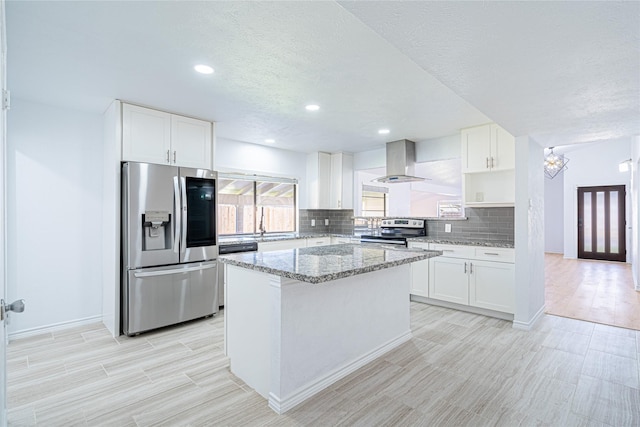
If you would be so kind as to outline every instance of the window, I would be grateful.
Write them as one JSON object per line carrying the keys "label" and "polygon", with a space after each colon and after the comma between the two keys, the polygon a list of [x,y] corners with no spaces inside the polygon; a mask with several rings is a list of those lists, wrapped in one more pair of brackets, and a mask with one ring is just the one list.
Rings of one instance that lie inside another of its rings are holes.
{"label": "window", "polygon": [[367,217],[385,217],[388,209],[387,202],[388,198],[387,197],[388,188],[384,187],[379,187],[368,185],[363,185],[362,194],[362,216]]}
{"label": "window", "polygon": [[296,232],[296,199],[297,181],[293,179],[229,174],[220,173],[218,181],[218,227],[220,235],[241,234],[258,234],[261,220],[267,233],[284,232]]}

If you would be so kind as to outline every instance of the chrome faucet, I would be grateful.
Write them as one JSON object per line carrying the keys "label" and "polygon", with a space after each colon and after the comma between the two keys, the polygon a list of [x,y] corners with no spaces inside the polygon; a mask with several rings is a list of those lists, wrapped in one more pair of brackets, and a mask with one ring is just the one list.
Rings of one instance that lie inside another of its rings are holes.
{"label": "chrome faucet", "polygon": [[264,225],[264,207],[262,207],[261,210],[261,215],[259,227],[260,236],[263,237],[265,232],[266,232],[266,229]]}

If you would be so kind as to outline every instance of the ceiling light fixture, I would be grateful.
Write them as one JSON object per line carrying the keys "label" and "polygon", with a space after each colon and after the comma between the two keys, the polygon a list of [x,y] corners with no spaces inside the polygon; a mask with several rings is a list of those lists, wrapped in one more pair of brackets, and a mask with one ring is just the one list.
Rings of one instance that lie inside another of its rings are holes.
{"label": "ceiling light fixture", "polygon": [[388,129],[379,129],[378,132],[378,134],[385,135],[390,133],[390,130]]}
{"label": "ceiling light fixture", "polygon": [[306,110],[311,111],[317,111],[321,108],[317,105],[314,104],[310,104],[305,106]]}
{"label": "ceiling light fixture", "polygon": [[628,159],[624,161],[619,163],[619,171],[621,172],[625,172],[629,171],[632,163],[632,159]]}
{"label": "ceiling light fixture", "polygon": [[215,70],[211,67],[206,65],[200,64],[195,66],[194,67],[195,71],[196,71],[202,74],[212,74],[214,71]]}
{"label": "ceiling light fixture", "polygon": [[544,161],[544,173],[547,178],[552,179],[564,170],[568,169],[567,164],[569,160],[564,156],[559,156],[554,153],[553,150],[554,147],[549,147],[550,153],[545,156]]}
{"label": "ceiling light fixture", "polygon": [[275,143],[275,139],[265,139],[264,142],[267,143],[271,144]]}

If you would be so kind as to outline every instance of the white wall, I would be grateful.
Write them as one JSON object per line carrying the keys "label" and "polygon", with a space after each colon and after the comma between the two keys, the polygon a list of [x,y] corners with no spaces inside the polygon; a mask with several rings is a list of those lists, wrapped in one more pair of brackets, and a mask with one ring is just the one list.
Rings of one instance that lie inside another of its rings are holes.
{"label": "white wall", "polygon": [[564,249],[564,171],[551,180],[545,177],[544,188],[544,210],[545,232],[545,252],[556,253],[563,253]]}
{"label": "white wall", "polygon": [[9,329],[10,335],[75,321],[101,318],[102,307],[102,273],[101,269],[102,245],[102,146],[102,115],[52,107],[14,98],[8,115],[7,156],[7,241],[8,300],[22,298],[26,300],[26,312],[13,317]]}
{"label": "white wall", "polygon": [[636,290],[640,290],[640,284],[638,272],[640,264],[640,213],[639,199],[640,195],[640,136],[635,136],[631,142],[631,156],[632,160],[631,177],[631,239],[632,275]]}
{"label": "white wall", "polygon": [[[570,159],[567,170],[563,172],[564,176],[564,258],[577,258],[577,188],[585,186],[627,185],[627,213],[631,207],[630,188],[631,176],[629,172],[621,173],[618,169],[619,163],[631,157],[631,139],[625,140],[609,141],[595,144],[579,145],[574,149],[566,153],[566,157]],[[627,246],[630,246],[629,231],[627,229]],[[630,225],[630,215],[627,214],[628,225]],[[631,261],[629,249],[627,261]]]}
{"label": "white wall", "polygon": [[230,172],[253,173],[271,176],[285,177],[299,179],[299,207],[307,207],[306,188],[306,173],[307,159],[306,154],[277,148],[217,138],[214,155],[214,167],[215,171]]}
{"label": "white wall", "polygon": [[544,201],[543,148],[530,138],[526,137],[516,137],[516,161],[515,234],[515,260],[516,306],[514,316],[514,327],[524,329],[530,329],[543,314],[544,308]]}

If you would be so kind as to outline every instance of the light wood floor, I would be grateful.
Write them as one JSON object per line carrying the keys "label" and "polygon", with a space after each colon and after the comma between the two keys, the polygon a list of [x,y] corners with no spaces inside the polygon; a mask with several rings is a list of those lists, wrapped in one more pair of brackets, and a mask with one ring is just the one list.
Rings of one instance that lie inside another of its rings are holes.
{"label": "light wood floor", "polygon": [[223,318],[217,317],[131,338],[112,338],[100,324],[13,341],[8,348],[8,413],[10,425],[71,426],[264,426],[404,425],[441,426],[504,426],[533,425],[577,426],[640,426],[640,332],[547,315],[530,332],[516,330],[506,321],[412,302],[411,309],[413,339],[342,380],[280,417],[269,409],[266,401],[230,373],[228,361],[223,354]]}
{"label": "light wood floor", "polygon": [[635,291],[631,271],[631,266],[625,263],[570,259],[564,259],[562,254],[554,254],[546,253],[545,258],[545,285],[546,313],[622,327],[640,330],[640,292]]}

